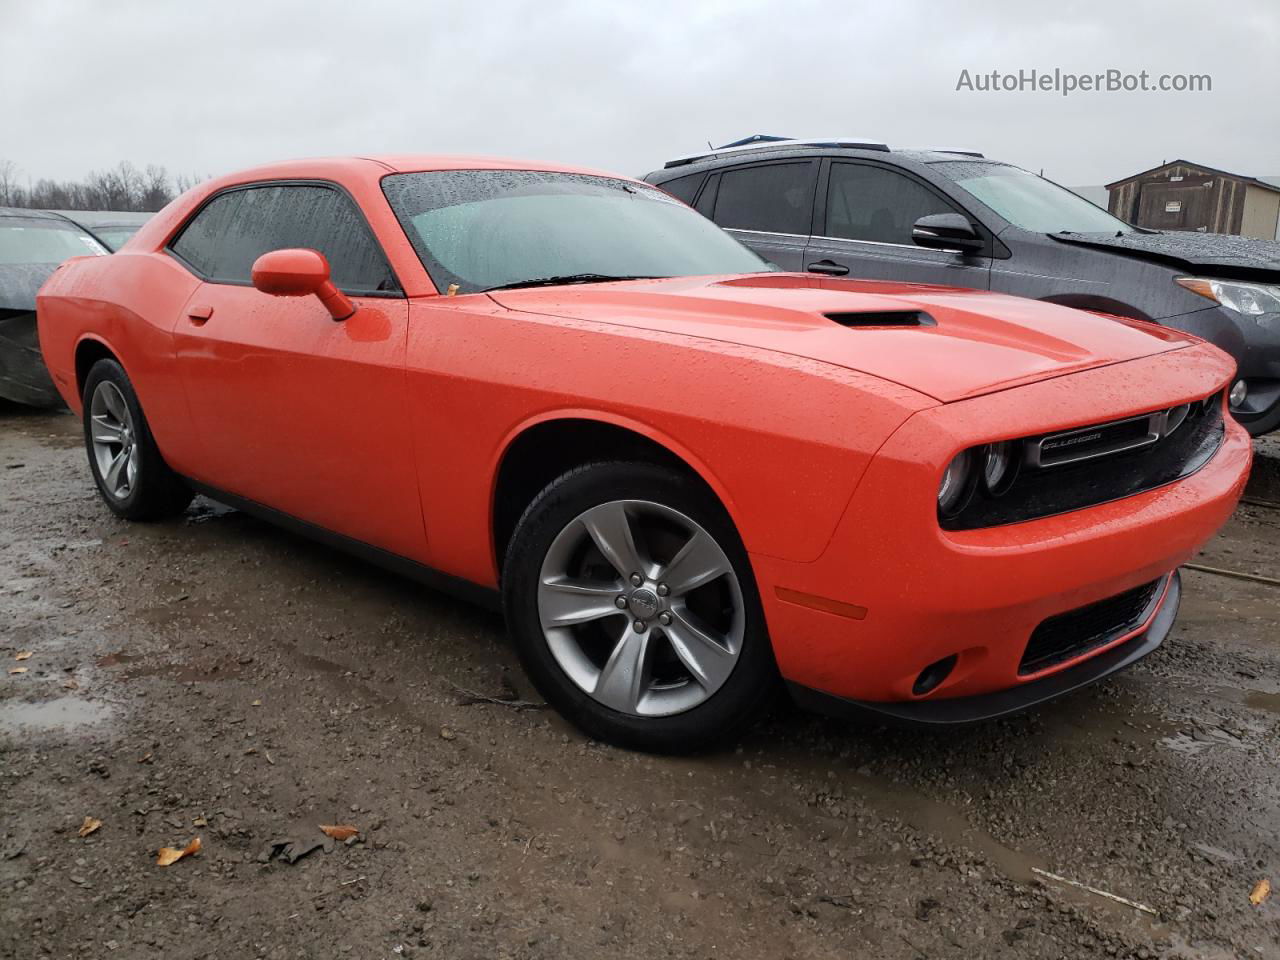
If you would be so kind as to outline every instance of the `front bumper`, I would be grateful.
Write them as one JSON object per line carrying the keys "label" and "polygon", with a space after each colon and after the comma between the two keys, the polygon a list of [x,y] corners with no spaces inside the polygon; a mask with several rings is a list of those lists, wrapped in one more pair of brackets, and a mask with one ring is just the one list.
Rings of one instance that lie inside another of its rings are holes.
{"label": "front bumper", "polygon": [[834,716],[873,721],[897,726],[928,727],[956,726],[991,720],[1021,712],[1067,694],[1103,679],[1132,665],[1158,648],[1173,628],[1181,598],[1180,574],[1175,570],[1169,577],[1162,600],[1149,624],[1131,635],[1114,637],[1099,654],[1084,659],[1073,666],[1014,687],[979,695],[900,702],[869,702],[842,698],[788,682],[789,692],[797,704],[806,709]]}
{"label": "front bumper", "polygon": [[[1245,487],[1252,448],[1244,428],[1228,417],[1219,451],[1198,471],[1174,483],[1122,499],[1035,520],[973,530],[943,531],[935,518],[936,489],[944,466],[960,448],[1112,419],[1206,396],[1223,388],[1232,372],[1232,362],[1211,346],[1199,345],[1153,357],[1049,380],[916,413],[884,445],[864,474],[824,554],[811,564],[800,564],[757,555],[752,556],[779,669],[791,685],[892,711],[911,705],[994,695],[1018,709],[1078,685],[1059,676],[1096,679],[1087,663],[1131,663],[1114,650],[1142,647],[1120,637],[1035,673],[1018,672],[1029,638],[1043,621],[1164,578],[1191,557],[1228,519]],[[941,684],[921,696],[914,688],[924,668],[953,655],[957,663]],[[1007,711],[982,705],[976,714],[995,715]],[[962,716],[975,708],[949,707]],[[1134,398],[1117,406],[1117,396]]]}
{"label": "front bumper", "polygon": [[1280,313],[1269,313],[1250,317],[1215,305],[1207,308],[1158,321],[1162,324],[1194,334],[1214,344],[1234,358],[1237,363],[1237,378],[1243,378],[1249,383],[1252,396],[1241,407],[1232,409],[1233,416],[1255,437],[1280,428]]}

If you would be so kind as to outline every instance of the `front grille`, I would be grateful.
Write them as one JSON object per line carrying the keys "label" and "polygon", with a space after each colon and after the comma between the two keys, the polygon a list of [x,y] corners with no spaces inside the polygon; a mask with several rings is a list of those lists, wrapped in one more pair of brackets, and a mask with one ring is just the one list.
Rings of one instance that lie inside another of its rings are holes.
{"label": "front grille", "polygon": [[1148,425],[1165,416],[1165,411],[1125,421],[1039,437],[1027,438],[1015,444],[1023,466],[1008,489],[993,495],[978,486],[969,502],[957,515],[940,519],[941,526],[948,530],[978,529],[1040,518],[1121,499],[1177,481],[1199,470],[1217,451],[1225,438],[1222,392],[1191,405],[1191,412],[1172,429],[1157,429]]}
{"label": "front grille", "polygon": [[1081,655],[1139,627],[1151,614],[1167,578],[1163,578],[1083,607],[1050,617],[1039,624],[1032,634],[1019,666],[1019,675],[1032,674]]}

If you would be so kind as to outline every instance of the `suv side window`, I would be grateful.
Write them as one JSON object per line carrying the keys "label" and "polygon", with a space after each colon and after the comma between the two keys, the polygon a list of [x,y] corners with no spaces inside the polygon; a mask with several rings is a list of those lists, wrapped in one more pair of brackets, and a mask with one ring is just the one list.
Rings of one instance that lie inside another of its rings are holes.
{"label": "suv side window", "polygon": [[702,182],[705,177],[705,173],[700,173],[677,178],[658,185],[661,189],[691,206]]}
{"label": "suv side window", "polygon": [[830,167],[824,234],[829,237],[913,246],[911,231],[916,220],[926,215],[959,212],[935,193],[915,180],[897,172],[876,166],[833,161]]}
{"label": "suv side window", "polygon": [[721,174],[712,219],[722,227],[727,228],[799,235],[808,235],[810,231],[817,164],[812,161],[769,163],[727,170]]}
{"label": "suv side window", "polygon": [[327,186],[285,185],[248,187],[218,196],[200,211],[173,244],[173,251],[213,282],[250,284],[252,265],[261,254],[282,248],[308,248],[320,251],[329,261],[332,280],[339,289],[354,294],[396,291],[398,287],[382,253],[347,195]]}

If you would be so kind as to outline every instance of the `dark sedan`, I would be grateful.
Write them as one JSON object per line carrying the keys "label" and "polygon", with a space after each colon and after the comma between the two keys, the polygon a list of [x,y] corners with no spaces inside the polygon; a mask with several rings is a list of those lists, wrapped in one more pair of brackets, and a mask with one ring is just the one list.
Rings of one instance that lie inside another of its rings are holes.
{"label": "dark sedan", "polygon": [[73,257],[89,255],[105,255],[110,252],[100,240],[82,227],[57,214],[43,211],[0,207],[0,398],[32,406],[55,406],[62,404],[43,362],[36,334],[36,293],[45,280],[61,262]]}

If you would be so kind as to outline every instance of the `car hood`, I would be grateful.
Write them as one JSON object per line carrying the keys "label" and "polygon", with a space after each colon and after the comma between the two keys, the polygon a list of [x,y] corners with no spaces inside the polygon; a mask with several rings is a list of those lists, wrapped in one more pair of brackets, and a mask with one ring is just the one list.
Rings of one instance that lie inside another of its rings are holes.
{"label": "car hood", "polygon": [[[735,277],[701,277],[494,291],[491,298],[509,309],[554,316],[623,325],[750,346],[831,363],[902,385],[946,403],[1026,383],[1174,350],[1199,341],[1169,328],[1120,320],[1042,302],[988,292],[935,286],[821,278],[806,274],[761,274]],[[920,325],[898,325],[919,318]]]}
{"label": "car hood", "polygon": [[0,264],[0,310],[13,311],[33,311],[36,307],[36,294],[41,286],[57,267],[56,262],[42,264]]}
{"label": "car hood", "polygon": [[1050,234],[1051,238],[1059,242],[1103,249],[1123,255],[1162,262],[1181,268],[1209,272],[1246,273],[1265,272],[1280,280],[1280,242],[1249,237],[1193,232],[1172,232],[1152,231],[1122,234],[1100,233]]}

